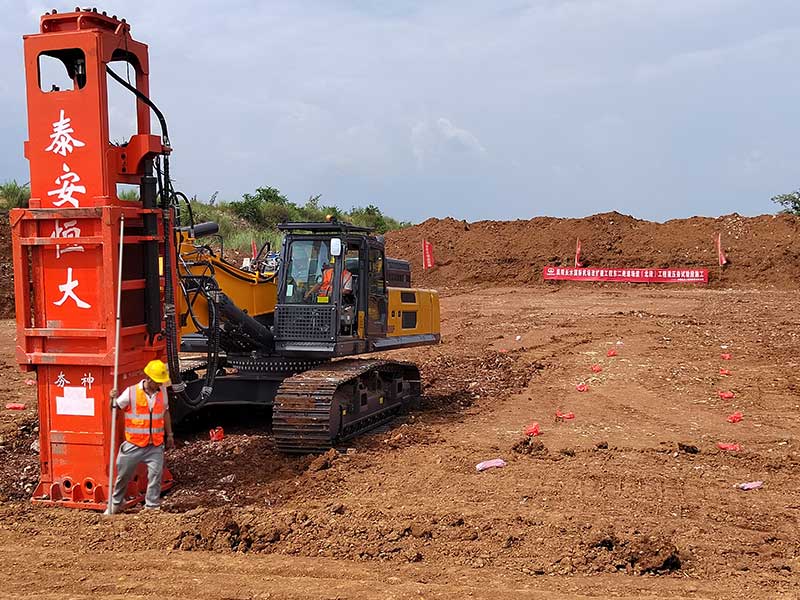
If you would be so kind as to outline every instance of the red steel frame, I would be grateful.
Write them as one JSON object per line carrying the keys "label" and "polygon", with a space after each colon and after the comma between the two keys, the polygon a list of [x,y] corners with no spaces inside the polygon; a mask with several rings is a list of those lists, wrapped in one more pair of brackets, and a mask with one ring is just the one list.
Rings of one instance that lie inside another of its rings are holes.
{"label": "red steel frame", "polygon": [[[109,397],[113,382],[115,324],[120,216],[125,214],[122,319],[119,364],[119,390],[142,379],[142,368],[149,360],[165,356],[164,337],[148,335],[141,304],[145,285],[142,243],[164,240],[159,209],[144,209],[140,202],[121,201],[117,195],[117,183],[139,184],[143,175],[151,175],[153,156],[166,151],[159,136],[150,134],[150,109],[137,100],[137,130],[124,145],[110,144],[106,64],[115,61],[127,61],[136,79],[130,83],[149,96],[147,46],[132,39],[128,23],[87,9],[63,14],[42,15],[39,34],[24,36],[29,137],[24,147],[31,174],[31,207],[11,212],[17,324],[17,360],[24,371],[37,371],[40,426],[40,480],[32,501],[76,508],[105,509],[109,492],[108,468],[111,421]],[[73,77],[74,90],[40,90],[40,57],[66,58],[73,66],[75,55],[84,58],[85,78]],[[128,489],[128,505],[141,501],[146,485],[145,471],[141,467]],[[158,212],[159,236],[144,236],[143,216]],[[115,447],[122,441],[122,418],[117,421]],[[173,485],[171,473],[165,469],[163,488]]]}

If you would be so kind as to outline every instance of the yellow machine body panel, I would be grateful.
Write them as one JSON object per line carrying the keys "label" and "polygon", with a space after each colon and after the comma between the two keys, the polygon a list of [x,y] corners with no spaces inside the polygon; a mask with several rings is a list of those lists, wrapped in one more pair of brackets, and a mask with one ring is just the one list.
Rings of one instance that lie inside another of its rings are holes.
{"label": "yellow machine body panel", "polygon": [[[273,313],[277,302],[277,285],[276,274],[262,274],[241,269],[212,254],[199,254],[193,244],[193,238],[185,238],[179,247],[183,260],[178,264],[182,275],[191,274],[195,276],[208,275],[212,272],[222,292],[229,297],[237,307],[253,317]],[[183,294],[178,294],[178,307],[182,335],[196,332],[197,328],[189,317],[187,300]],[[193,295],[189,293],[193,311],[202,325],[208,322],[208,306],[202,294]]]}
{"label": "yellow machine body panel", "polygon": [[390,288],[388,290],[388,314],[387,333],[388,337],[395,337],[426,334],[440,334],[440,315],[439,296],[436,291],[427,289],[401,288]]}

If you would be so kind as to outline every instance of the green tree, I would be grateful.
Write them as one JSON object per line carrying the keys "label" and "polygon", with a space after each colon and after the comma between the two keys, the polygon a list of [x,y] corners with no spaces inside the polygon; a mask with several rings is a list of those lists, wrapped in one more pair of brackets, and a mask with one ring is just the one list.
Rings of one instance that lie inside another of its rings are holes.
{"label": "green tree", "polygon": [[366,207],[353,207],[345,217],[354,224],[372,228],[377,233],[383,234],[390,230],[398,229],[409,226],[409,223],[396,220],[383,214],[379,208],[371,204]]}
{"label": "green tree", "polygon": [[256,188],[255,194],[245,193],[240,201],[230,203],[230,208],[234,214],[254,225],[273,226],[281,220],[285,217],[291,218],[297,209],[296,205],[292,204],[278,189],[270,187]]}
{"label": "green tree", "polygon": [[20,208],[27,208],[30,197],[30,189],[29,184],[19,185],[16,180],[13,180],[0,184],[0,206],[5,209]]}
{"label": "green tree", "polygon": [[790,193],[777,195],[772,198],[772,201],[784,207],[781,212],[800,216],[800,190],[797,190]]}

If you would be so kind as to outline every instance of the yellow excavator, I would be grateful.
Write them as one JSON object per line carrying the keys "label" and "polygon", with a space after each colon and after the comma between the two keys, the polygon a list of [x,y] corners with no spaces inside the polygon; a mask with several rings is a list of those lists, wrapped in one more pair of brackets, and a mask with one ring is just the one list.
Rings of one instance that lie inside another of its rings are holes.
{"label": "yellow excavator", "polygon": [[436,291],[412,288],[410,263],[386,257],[383,238],[364,227],[331,219],[324,222],[284,223],[277,226],[284,238],[276,261],[267,243],[248,265],[240,267],[225,260],[222,244],[212,242],[219,229],[215,222],[176,227],[177,313],[179,348],[168,349],[170,363],[179,365],[180,376],[173,383],[172,411],[179,420],[203,406],[229,404],[271,406],[273,432],[278,449],[287,452],[319,452],[388,421],[418,399],[421,391],[419,370],[411,363],[385,359],[353,359],[357,355],[435,343],[440,341],[439,297]]}

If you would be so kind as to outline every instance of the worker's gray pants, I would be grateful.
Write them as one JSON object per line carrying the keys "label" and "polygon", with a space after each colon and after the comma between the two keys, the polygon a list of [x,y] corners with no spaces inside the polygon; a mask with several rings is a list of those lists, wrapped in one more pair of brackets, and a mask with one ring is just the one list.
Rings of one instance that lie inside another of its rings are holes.
{"label": "worker's gray pants", "polygon": [[160,498],[163,468],[164,464],[164,445],[157,446],[150,444],[142,448],[125,441],[119,447],[116,463],[117,473],[112,496],[113,512],[117,512],[124,501],[126,488],[138,465],[143,462],[147,467],[148,482],[144,505],[149,508],[157,508],[160,504]]}

